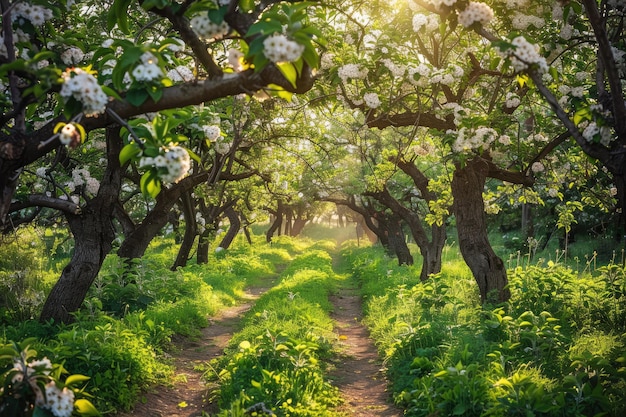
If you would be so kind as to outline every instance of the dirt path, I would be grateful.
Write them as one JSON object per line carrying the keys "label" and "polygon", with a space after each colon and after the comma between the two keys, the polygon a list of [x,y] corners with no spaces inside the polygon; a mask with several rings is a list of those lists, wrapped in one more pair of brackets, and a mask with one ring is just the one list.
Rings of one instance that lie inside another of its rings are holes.
{"label": "dirt path", "polygon": [[[250,288],[244,296],[245,302],[239,305],[225,309],[219,316],[211,318],[209,326],[203,329],[201,334],[196,340],[183,342],[179,350],[173,353],[175,370],[175,377],[171,387],[158,387],[145,395],[145,400],[137,404],[132,412],[119,414],[115,417],[199,417],[204,413],[213,415],[219,411],[215,404],[206,403],[207,388],[201,378],[202,372],[195,368],[222,354],[230,339],[237,330],[242,316],[252,307],[255,300],[269,288]],[[336,331],[340,336],[343,353],[330,377],[339,388],[345,402],[337,411],[351,417],[400,417],[403,413],[391,404],[390,396],[386,389],[386,382],[380,369],[376,348],[368,336],[367,329],[360,323],[361,311],[361,301],[355,290],[344,288],[331,299],[334,306],[333,318],[336,322]]]}
{"label": "dirt path", "polygon": [[167,387],[160,386],[145,395],[145,400],[138,403],[132,412],[118,414],[117,417],[128,417],[132,416],[147,417],[200,417],[203,411],[207,413],[214,413],[218,411],[215,405],[206,403],[205,398],[207,391],[205,383],[201,378],[202,372],[194,368],[222,354],[230,339],[237,330],[242,316],[253,306],[254,301],[269,288],[249,288],[244,295],[245,302],[236,306],[225,309],[218,316],[210,318],[210,325],[201,330],[201,335],[195,340],[186,340],[173,355],[174,359],[175,375],[172,385]]}
{"label": "dirt path", "polygon": [[340,336],[340,340],[344,350],[344,356],[331,375],[334,385],[338,386],[345,402],[338,410],[352,417],[399,417],[403,415],[402,411],[393,405],[389,394],[386,390],[387,383],[382,372],[376,348],[369,336],[367,329],[361,324],[360,319],[362,314],[360,298],[355,289],[343,288],[331,300],[335,308],[332,318],[336,321],[336,331]]}

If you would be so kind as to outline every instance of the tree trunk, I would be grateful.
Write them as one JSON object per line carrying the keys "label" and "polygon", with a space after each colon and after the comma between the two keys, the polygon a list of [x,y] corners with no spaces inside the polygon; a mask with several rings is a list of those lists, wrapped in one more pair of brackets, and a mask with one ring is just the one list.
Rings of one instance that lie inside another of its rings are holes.
{"label": "tree trunk", "polygon": [[193,201],[190,190],[182,195],[181,200],[185,222],[185,230],[182,242],[179,249],[177,257],[171,268],[174,272],[179,267],[184,267],[187,263],[197,235],[197,226]]}
{"label": "tree trunk", "polygon": [[224,237],[218,245],[224,249],[228,249],[241,228],[241,222],[239,216],[232,206],[227,207],[224,213],[228,218],[230,223],[230,227]]}
{"label": "tree trunk", "polygon": [[196,258],[198,264],[207,264],[208,262],[209,241],[211,237],[213,230],[211,230],[207,227],[202,233],[199,238]]}
{"label": "tree trunk", "polygon": [[91,285],[100,271],[103,261],[112,248],[112,243],[115,237],[115,232],[112,221],[121,185],[121,168],[119,164],[119,153],[121,149],[121,140],[119,134],[119,128],[109,128],[107,132],[107,148],[108,164],[96,197],[88,202],[80,214],[67,214],[67,218],[70,228],[75,240],[74,252],[70,261],[63,270],[60,278],[51,291],[44,305],[40,317],[40,321],[44,322],[52,320],[57,323],[68,323],[73,321],[72,313],[76,312],[81,306]]}
{"label": "tree trunk", "polygon": [[117,254],[123,258],[133,259],[142,257],[149,244],[159,232],[168,223],[168,215],[170,211],[182,194],[191,190],[196,186],[207,180],[207,173],[200,173],[185,178],[170,188],[162,190],[157,197],[157,201],[155,206],[146,216],[140,225],[138,225],[132,233],[126,237],[118,250]]}
{"label": "tree trunk", "polygon": [[404,206],[390,194],[386,187],[381,191],[370,194],[376,199],[391,210],[405,222],[409,227],[412,236],[419,248],[423,259],[422,269],[420,273],[420,279],[424,281],[428,279],[430,275],[440,273],[442,264],[442,253],[446,238],[445,223],[440,226],[434,224],[431,228],[432,237],[429,239],[423,227],[422,222],[418,214],[410,210]]}
{"label": "tree trunk", "polygon": [[423,264],[420,276],[420,280],[423,281],[427,280],[431,275],[440,273],[442,266],[442,257],[443,249],[447,236],[445,226],[438,226],[434,225],[431,227],[432,233],[431,242],[423,247],[420,247],[420,252],[423,258]]}
{"label": "tree trunk", "polygon": [[281,229],[283,217],[283,204],[279,199],[278,203],[276,213],[273,213],[275,217],[274,221],[269,228],[266,233],[266,242],[271,242],[273,236],[276,231],[280,231]]}
{"label": "tree trunk", "polygon": [[291,233],[290,236],[295,237],[300,235],[303,229],[308,222],[308,219],[298,218],[297,218],[293,221],[293,225],[291,229]]}
{"label": "tree trunk", "polygon": [[389,248],[392,250],[398,260],[398,265],[413,265],[414,260],[407,245],[405,233],[402,228],[401,218],[394,214],[386,222],[388,233]]}
{"label": "tree trunk", "polygon": [[454,201],[454,211],[456,218],[459,243],[460,250],[478,285],[482,302],[501,302],[510,299],[510,291],[506,287],[508,283],[506,272],[503,261],[496,255],[488,240],[484,203],[482,195],[488,170],[487,166],[479,157],[466,162],[464,167],[457,167],[451,184]]}

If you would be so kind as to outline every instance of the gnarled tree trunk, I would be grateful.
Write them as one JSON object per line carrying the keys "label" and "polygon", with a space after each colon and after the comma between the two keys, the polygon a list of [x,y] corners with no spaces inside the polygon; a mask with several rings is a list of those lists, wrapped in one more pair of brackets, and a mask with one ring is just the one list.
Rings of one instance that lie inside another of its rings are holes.
{"label": "gnarled tree trunk", "polygon": [[220,242],[219,246],[225,249],[228,249],[241,228],[241,221],[238,214],[231,205],[225,209],[224,214],[228,217],[230,225],[228,230],[224,237]]}
{"label": "gnarled tree trunk", "polygon": [[155,206],[147,215],[144,219],[126,238],[122,243],[117,253],[120,257],[131,259],[140,258],[145,252],[150,243],[164,226],[167,224],[169,212],[176,203],[183,193],[191,191],[194,187],[207,180],[208,173],[199,173],[185,178],[167,190],[162,190],[157,197],[157,202]]}
{"label": "gnarled tree trunk", "polygon": [[495,254],[488,239],[486,217],[484,210],[483,191],[489,166],[478,157],[466,162],[465,166],[456,168],[452,182],[452,190],[460,250],[478,285],[482,302],[501,302],[510,299],[510,291],[506,287],[508,283],[506,271],[503,261]]}
{"label": "gnarled tree trunk", "polygon": [[181,245],[178,252],[177,257],[171,268],[174,272],[178,267],[182,267],[186,266],[197,235],[197,226],[193,199],[191,195],[191,191],[187,191],[181,196],[181,200],[185,222],[185,230]]}
{"label": "gnarled tree trunk", "polygon": [[74,252],[70,261],[63,270],[61,276],[51,291],[43,307],[39,320],[67,323],[73,321],[72,313],[76,312],[81,306],[89,289],[100,270],[105,258],[112,248],[112,243],[115,237],[115,232],[112,221],[121,185],[121,168],[119,164],[119,153],[121,149],[121,141],[118,128],[109,128],[107,132],[108,165],[96,197],[88,202],[80,214],[66,214],[75,242]]}

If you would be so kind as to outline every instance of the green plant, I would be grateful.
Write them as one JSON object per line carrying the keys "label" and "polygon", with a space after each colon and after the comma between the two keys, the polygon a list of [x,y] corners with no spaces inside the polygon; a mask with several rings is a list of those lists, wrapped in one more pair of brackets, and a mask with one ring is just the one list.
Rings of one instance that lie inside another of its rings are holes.
{"label": "green plant", "polygon": [[304,416],[319,415],[329,407],[338,404],[338,391],[324,380],[321,366],[317,353],[319,346],[313,337],[303,340],[296,340],[283,333],[274,334],[269,331],[255,339],[252,343],[243,340],[238,347],[238,351],[231,355],[226,366],[218,373],[222,384],[220,400],[221,406],[227,406],[237,399],[242,391],[246,394],[244,405],[248,407],[257,403],[263,403],[280,415]]}
{"label": "green plant", "polygon": [[0,388],[0,415],[15,417],[68,417],[75,414],[88,416],[99,415],[98,411],[88,399],[89,395],[83,388],[89,377],[77,374],[68,375],[64,367],[58,364],[54,364],[46,357],[37,360],[37,352],[30,347],[35,341],[31,339],[18,343],[5,344],[0,349],[0,380],[3,384]]}

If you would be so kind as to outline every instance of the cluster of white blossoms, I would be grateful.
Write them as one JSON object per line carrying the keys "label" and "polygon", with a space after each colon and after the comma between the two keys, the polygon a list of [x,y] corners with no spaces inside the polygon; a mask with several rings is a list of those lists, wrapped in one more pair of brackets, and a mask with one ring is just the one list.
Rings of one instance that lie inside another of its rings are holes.
{"label": "cluster of white blossoms", "polygon": [[408,76],[409,83],[418,87],[426,87],[430,85],[430,76],[433,70],[432,67],[424,63],[421,63],[415,67],[409,67],[408,72]]}
{"label": "cluster of white blossoms", "polygon": [[83,111],[86,116],[91,116],[103,113],[105,111],[108,98],[94,76],[79,68],[70,68],[63,73],[62,77],[64,81],[59,95],[67,99],[72,97],[81,103],[83,107]]}
{"label": "cluster of white blossoms", "polygon": [[526,69],[531,65],[536,64],[538,67],[540,73],[548,72],[548,66],[545,58],[540,55],[539,50],[539,46],[529,42],[522,36],[518,36],[512,40],[511,44],[515,46],[503,52],[509,57],[513,67],[516,72],[520,72]]}
{"label": "cluster of white blossoms", "polygon": [[517,108],[520,104],[521,102],[520,98],[517,94],[510,92],[509,91],[506,95],[505,102],[505,107],[511,109]]}
{"label": "cluster of white blossoms", "polygon": [[368,74],[368,68],[363,68],[358,64],[346,64],[338,69],[338,75],[344,83],[350,79],[365,79]]}
{"label": "cluster of white blossoms", "polygon": [[[182,147],[172,144],[162,148],[162,153],[155,157],[141,156],[139,164],[140,168],[148,167],[155,168],[159,171],[161,180],[166,183],[176,183],[182,179],[187,174],[191,167],[191,160],[188,152]],[[163,168],[165,169],[166,173],[163,173]]]}
{"label": "cluster of white blossoms", "polygon": [[423,28],[428,33],[432,32],[438,29],[439,25],[439,19],[438,15],[434,14],[425,15],[421,13],[418,13],[413,16],[412,23],[414,32],[419,32]]}
{"label": "cluster of white blossoms", "polygon": [[13,371],[15,371],[12,381],[13,384],[18,384],[24,382],[28,383],[35,392],[36,398],[36,405],[41,408],[50,410],[55,417],[70,417],[74,408],[74,392],[68,388],[59,389],[54,381],[48,382],[45,386],[45,395],[41,391],[37,379],[42,377],[47,378],[53,368],[49,358],[42,358],[44,359],[32,361],[30,363],[16,362],[15,361]]}
{"label": "cluster of white blossoms", "polygon": [[513,28],[519,30],[525,30],[532,26],[538,29],[542,28],[545,24],[545,20],[539,16],[533,15],[527,15],[520,12],[515,12],[511,20]]}
{"label": "cluster of white blossoms", "polygon": [[453,5],[457,3],[457,0],[428,0],[426,1],[431,4],[436,7],[435,8],[439,10],[442,6],[452,7]]}
{"label": "cluster of white blossoms", "polygon": [[545,167],[541,162],[537,161],[531,165],[531,169],[533,173],[539,173],[544,171],[545,169]]}
{"label": "cluster of white blossoms", "polygon": [[381,102],[378,95],[375,93],[372,92],[364,94],[363,99],[366,106],[372,109],[374,109],[380,106]]}
{"label": "cluster of white blossoms", "polygon": [[202,129],[205,135],[206,135],[206,139],[212,142],[215,142],[221,135],[221,130],[219,126],[215,125],[204,125],[206,126],[202,126]]}
{"label": "cluster of white blossoms", "polygon": [[583,137],[589,142],[593,142],[597,138],[600,144],[604,146],[609,146],[613,138],[612,137],[610,128],[606,126],[598,126],[596,122],[590,122],[585,128],[582,133]]}
{"label": "cluster of white blossoms", "polygon": [[39,5],[35,5],[24,2],[16,2],[12,8],[12,19],[19,22],[20,19],[24,19],[30,21],[33,26],[40,27],[48,20],[50,20],[53,16],[52,10]]}
{"label": "cluster of white blossoms", "polygon": [[449,134],[454,134],[456,137],[451,149],[455,152],[459,152],[470,151],[480,149],[485,149],[496,140],[498,139],[499,135],[494,129],[482,126],[474,129],[465,128],[464,127],[456,131],[448,131]]}
{"label": "cluster of white blossoms", "polygon": [[163,73],[161,69],[158,65],[158,60],[153,54],[149,52],[145,52],[141,57],[141,64],[138,65],[133,69],[132,74],[133,78],[137,81],[144,82],[150,82],[159,79],[163,78]]}
{"label": "cluster of white blossoms", "polygon": [[66,183],[66,186],[70,192],[74,192],[78,186],[79,187],[84,186],[85,191],[92,195],[96,195],[98,192],[100,186],[100,182],[95,178],[93,178],[88,170],[83,168],[77,168],[72,171],[72,180]]}
{"label": "cluster of white blossoms", "polygon": [[380,61],[390,72],[394,77],[399,78],[403,77],[406,72],[406,67],[407,66],[398,64],[392,61],[391,59],[385,58]]}
{"label": "cluster of white blossoms", "polygon": [[242,63],[242,58],[245,56],[244,53],[237,49],[232,48],[227,51],[228,58],[228,62],[231,66],[235,72],[240,72],[244,70],[244,67]]}
{"label": "cluster of white blossoms", "polygon": [[82,61],[85,55],[83,51],[76,47],[70,47],[64,51],[61,55],[61,59],[65,65],[76,65]]}
{"label": "cluster of white blossoms", "polygon": [[453,115],[455,124],[458,125],[461,123],[464,118],[468,117],[471,113],[469,109],[457,103],[453,102],[449,102],[442,105],[442,112],[444,116],[451,113]]}
{"label": "cluster of white blossoms", "polygon": [[462,25],[467,28],[471,26],[476,23],[480,23],[483,27],[490,23],[494,16],[494,11],[487,4],[479,2],[470,1],[468,5],[465,9],[458,13],[458,22]]}
{"label": "cluster of white blossoms", "polygon": [[215,150],[218,154],[224,155],[228,153],[231,149],[233,143],[225,138],[221,137],[215,141],[213,145]]}
{"label": "cluster of white blossoms", "polygon": [[53,413],[55,417],[71,417],[74,407],[74,392],[64,387],[61,391],[56,385],[54,381],[52,381],[45,385],[45,393],[46,403],[41,407],[49,410]]}
{"label": "cluster of white blossoms", "polygon": [[195,218],[196,223],[197,227],[199,233],[203,233],[205,231],[206,227],[206,221],[205,219],[200,212],[197,212]]}
{"label": "cluster of white blossoms", "polygon": [[180,65],[173,69],[170,69],[167,73],[167,77],[171,80],[175,82],[189,82],[194,81],[195,77],[191,69],[186,66]]}
{"label": "cluster of white blossoms", "polygon": [[191,18],[190,23],[193,30],[199,37],[205,40],[211,40],[220,38],[226,35],[229,31],[229,25],[224,21],[218,24],[211,21],[207,13],[202,13]]}
{"label": "cluster of white blossoms", "polygon": [[295,41],[291,40],[284,35],[279,33],[275,33],[267,37],[263,42],[264,48],[263,53],[269,60],[275,63],[284,62],[294,62],[298,60],[304,51],[305,47]]}

